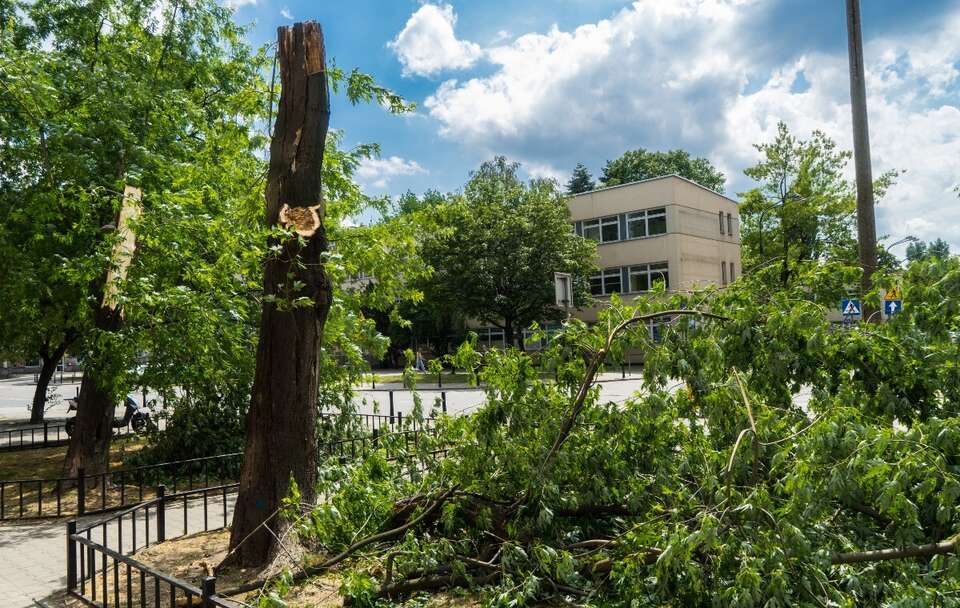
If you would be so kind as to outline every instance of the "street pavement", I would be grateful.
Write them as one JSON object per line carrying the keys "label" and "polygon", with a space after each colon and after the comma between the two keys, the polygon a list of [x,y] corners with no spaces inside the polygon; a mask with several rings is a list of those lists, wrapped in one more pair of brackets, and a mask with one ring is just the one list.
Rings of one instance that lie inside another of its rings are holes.
{"label": "street pavement", "polygon": [[[0,526],[0,604],[5,608],[36,608],[35,600],[42,600],[66,587],[66,519],[48,521],[7,524]],[[166,532],[168,539],[183,535],[183,501],[166,507]],[[203,505],[201,500],[188,501],[187,534],[204,531]],[[208,522],[211,529],[222,526],[224,512],[222,498],[210,497],[208,504]],[[124,518],[123,524],[124,554],[129,553],[134,523],[130,518]],[[146,521],[141,513],[136,520],[138,545],[143,543]],[[107,540],[109,548],[117,550],[117,525],[109,528]],[[108,518],[109,514],[78,519],[78,528]],[[232,515],[236,494],[229,494],[226,505],[228,522]],[[155,538],[155,509],[150,513],[151,539]],[[103,544],[102,528],[93,532],[92,539]]]}

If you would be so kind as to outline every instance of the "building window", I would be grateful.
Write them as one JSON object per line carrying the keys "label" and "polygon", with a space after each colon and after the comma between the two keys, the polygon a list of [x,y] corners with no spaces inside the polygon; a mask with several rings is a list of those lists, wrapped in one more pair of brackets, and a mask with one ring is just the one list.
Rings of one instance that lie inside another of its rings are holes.
{"label": "building window", "polygon": [[721,210],[719,213],[719,224],[720,234],[724,234],[724,214]]}
{"label": "building window", "polygon": [[733,237],[732,217],[733,216],[729,213],[728,212],[726,216],[727,220],[727,234]]}
{"label": "building window", "polygon": [[601,274],[594,275],[590,278],[591,290],[591,294],[595,296],[607,295],[622,292],[621,273],[619,268],[605,269]]}
{"label": "building window", "polygon": [[726,261],[721,261],[721,284],[726,287],[727,284],[727,265]]}
{"label": "building window", "polygon": [[659,263],[631,266],[629,269],[630,292],[645,292],[650,290],[657,281],[663,281],[665,287],[669,289],[669,284],[668,263]]}
{"label": "building window", "polygon": [[628,238],[641,238],[666,233],[666,217],[665,208],[659,208],[643,211],[639,211],[627,214],[627,226]]}
{"label": "building window", "polygon": [[735,280],[734,265],[734,263],[730,261],[729,266],[729,279],[731,283]]}
{"label": "building window", "polygon": [[664,234],[667,232],[665,208],[647,210],[647,231],[649,236]]}
{"label": "building window", "polygon": [[620,240],[619,227],[619,216],[611,216],[601,219],[601,234],[603,243],[611,242]]}
{"label": "building window", "polygon": [[597,242],[601,241],[600,220],[595,218],[594,220],[584,221],[582,225],[582,235],[584,238],[593,240]]}
{"label": "building window", "polygon": [[505,343],[504,330],[496,327],[483,327],[476,330],[478,337],[478,345],[489,348],[496,347],[504,347]]}

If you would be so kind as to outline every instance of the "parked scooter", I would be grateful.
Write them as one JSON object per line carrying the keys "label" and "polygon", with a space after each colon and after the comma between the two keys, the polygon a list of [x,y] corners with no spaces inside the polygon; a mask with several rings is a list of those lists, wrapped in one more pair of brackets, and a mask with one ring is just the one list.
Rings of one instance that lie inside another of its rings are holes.
{"label": "parked scooter", "polygon": [[[129,425],[132,430],[138,434],[142,434],[151,425],[150,414],[148,410],[140,407],[134,399],[127,395],[124,401],[124,416],[121,418],[114,418],[112,424],[113,428],[123,428]],[[75,424],[75,417],[69,417],[65,423],[65,430],[68,436],[72,436]],[[78,407],[78,402],[77,398],[68,398],[68,411],[76,411]]]}

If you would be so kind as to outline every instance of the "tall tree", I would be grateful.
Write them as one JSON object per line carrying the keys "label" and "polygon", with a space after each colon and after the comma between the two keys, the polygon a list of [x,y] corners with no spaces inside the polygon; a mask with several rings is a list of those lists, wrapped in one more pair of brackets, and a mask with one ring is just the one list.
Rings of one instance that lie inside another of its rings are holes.
{"label": "tall tree", "polygon": [[606,162],[599,182],[604,186],[613,186],[666,175],[676,174],[720,193],[724,192],[725,176],[706,159],[692,157],[688,152],[678,149],[666,151],[650,151],[641,148],[625,152],[620,158]]}
{"label": "tall tree", "polygon": [[[861,293],[865,296],[872,288],[872,275],[877,269],[877,244],[872,171],[870,154],[869,131],[866,100],[860,9],[860,0],[846,0],[848,39],[848,51],[855,166],[857,193],[857,226],[859,259],[862,270],[861,285]],[[863,311],[864,319],[879,322],[880,316],[867,306]]]}
{"label": "tall tree", "polygon": [[284,228],[273,240],[274,254],[269,256],[264,266],[264,292],[255,375],[246,426],[245,455],[231,533],[229,565],[260,566],[269,562],[279,549],[277,539],[286,523],[275,515],[293,480],[298,484],[305,502],[312,503],[316,493],[317,469],[316,431],[318,383],[318,360],[321,338],[332,300],[332,289],[321,258],[329,248],[323,223],[325,211],[321,193],[321,170],[330,113],[324,42],[320,26],[314,21],[278,28],[278,58],[282,83],[266,190],[267,225]]}
{"label": "tall tree", "polygon": [[[43,261],[23,268],[50,275],[49,289],[36,289],[24,280],[26,303],[14,305],[32,308],[37,319],[55,319],[60,308],[75,306],[80,324],[62,325],[54,339],[66,334],[65,328],[74,326],[79,337],[72,348],[84,359],[85,372],[77,429],[100,429],[74,433],[63,472],[71,477],[80,466],[93,473],[106,468],[113,406],[128,389],[137,349],[114,327],[118,314],[93,329],[107,285],[104,280],[117,232],[117,215],[125,185],[137,184],[145,194],[142,224],[149,225],[171,200],[165,193],[186,188],[184,174],[200,179],[188,169],[199,154],[216,155],[250,140],[248,117],[262,113],[261,59],[242,43],[243,30],[232,22],[230,11],[210,0],[189,3],[154,0],[109,0],[81,8],[69,0],[5,3],[0,70],[0,138],[4,146],[0,184],[0,215],[13,230],[3,230],[4,248],[40,254]],[[204,174],[202,188],[194,180],[188,189],[214,196],[221,192],[218,172]],[[125,280],[117,283],[118,302],[126,312],[133,312]],[[173,325],[169,317],[154,324],[156,332]],[[144,303],[155,297],[148,289],[141,289]],[[34,286],[47,279],[41,274],[31,279]],[[150,275],[140,277],[149,286]]]}
{"label": "tall tree", "polygon": [[555,306],[554,272],[567,272],[574,276],[574,304],[581,305],[589,300],[587,280],[595,266],[595,244],[572,233],[565,199],[554,181],[537,179],[525,184],[517,176],[518,165],[498,156],[472,173],[461,197],[453,197],[448,204],[435,207],[426,221],[431,228],[425,231],[422,258],[434,271],[423,288],[426,296],[448,302],[465,316],[480,320],[503,329],[507,343],[522,345],[522,330],[534,322],[560,319],[565,314]]}
{"label": "tall tree", "polygon": [[745,170],[746,175],[759,183],[759,187],[742,194],[740,213],[744,268],[749,270],[765,263],[776,263],[780,268],[780,282],[786,286],[792,276],[794,263],[823,258],[852,242],[852,215],[854,211],[853,193],[841,174],[851,154],[837,149],[835,142],[820,132],[814,132],[809,140],[800,140],[790,133],[786,125],[780,122],[775,141],[755,145],[762,158],[756,165]]}
{"label": "tall tree", "polygon": [[920,240],[910,243],[906,250],[906,258],[911,262],[933,258],[945,260],[950,256],[950,248],[949,243],[938,237],[936,240],[928,243]]}
{"label": "tall tree", "polygon": [[595,184],[589,171],[582,163],[578,163],[573,171],[572,175],[566,185],[567,193],[572,195],[590,191],[595,188]]}

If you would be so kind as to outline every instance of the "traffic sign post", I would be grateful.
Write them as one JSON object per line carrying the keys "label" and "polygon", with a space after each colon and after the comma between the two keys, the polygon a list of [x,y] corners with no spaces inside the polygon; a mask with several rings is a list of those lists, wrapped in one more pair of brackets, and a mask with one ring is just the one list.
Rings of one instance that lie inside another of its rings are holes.
{"label": "traffic sign post", "polygon": [[842,299],[840,308],[842,315],[846,318],[854,318],[862,316],[862,307],[859,299]]}

